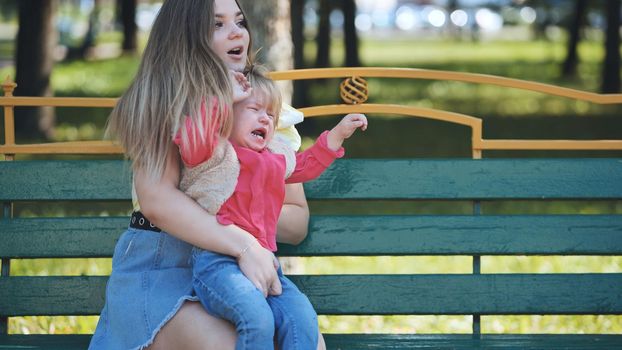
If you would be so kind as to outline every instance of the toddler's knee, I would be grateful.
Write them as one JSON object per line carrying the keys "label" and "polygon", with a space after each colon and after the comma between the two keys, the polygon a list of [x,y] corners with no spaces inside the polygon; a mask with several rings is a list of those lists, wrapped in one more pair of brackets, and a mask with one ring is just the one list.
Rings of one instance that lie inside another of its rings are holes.
{"label": "toddler's knee", "polygon": [[317,315],[310,303],[306,306],[300,305],[300,307],[291,309],[277,322],[277,326],[280,328],[291,329],[295,329],[301,335],[310,339],[316,338],[319,331]]}
{"label": "toddler's knee", "polygon": [[268,305],[265,302],[264,305],[258,304],[255,307],[247,309],[242,316],[241,319],[236,326],[240,332],[248,332],[248,333],[258,337],[272,339],[275,331],[274,318],[272,311]]}

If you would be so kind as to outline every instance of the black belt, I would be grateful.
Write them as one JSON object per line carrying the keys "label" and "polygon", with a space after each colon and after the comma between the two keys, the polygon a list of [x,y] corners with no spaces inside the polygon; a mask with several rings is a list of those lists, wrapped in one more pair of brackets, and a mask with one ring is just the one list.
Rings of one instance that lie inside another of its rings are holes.
{"label": "black belt", "polygon": [[152,231],[157,232],[161,232],[161,229],[150,223],[150,222],[140,211],[136,211],[132,213],[132,214],[129,226],[132,228]]}

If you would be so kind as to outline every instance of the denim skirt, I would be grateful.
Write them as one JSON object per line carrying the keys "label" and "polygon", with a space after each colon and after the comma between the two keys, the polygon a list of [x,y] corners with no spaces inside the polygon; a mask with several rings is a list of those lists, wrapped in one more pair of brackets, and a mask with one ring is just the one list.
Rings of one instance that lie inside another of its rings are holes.
{"label": "denim skirt", "polygon": [[175,314],[186,300],[197,300],[193,291],[191,262],[192,246],[164,232],[157,232],[133,228],[129,228],[120,238],[115,248],[112,264],[112,272],[107,284],[105,305],[101,313],[97,327],[88,349],[142,349],[150,345],[158,332]]}

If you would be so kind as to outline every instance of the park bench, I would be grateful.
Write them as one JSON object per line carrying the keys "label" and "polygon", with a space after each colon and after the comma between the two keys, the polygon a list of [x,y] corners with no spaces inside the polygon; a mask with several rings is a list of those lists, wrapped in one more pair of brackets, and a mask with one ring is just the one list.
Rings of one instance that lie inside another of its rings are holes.
{"label": "park bench", "polygon": [[[491,334],[482,331],[482,318],[492,315],[622,315],[622,273],[489,273],[482,270],[482,260],[489,256],[622,256],[622,215],[618,212],[595,214],[573,213],[488,213],[485,209],[490,202],[615,201],[622,200],[622,140],[503,140],[483,138],[481,119],[453,112],[409,106],[366,103],[365,78],[436,79],[523,89],[594,103],[622,103],[622,95],[601,95],[524,81],[478,74],[412,69],[346,68],[338,69],[300,70],[272,73],[276,80],[343,78],[341,96],[350,103],[302,108],[307,117],[360,112],[370,114],[396,114],[461,124],[470,129],[471,157],[438,159],[347,159],[339,160],[317,180],[304,185],[310,201],[368,201],[375,205],[401,201],[467,203],[468,213],[320,215],[312,213],[308,238],[298,246],[279,245],[280,256],[470,256],[470,273],[293,275],[292,280],[307,294],[320,315],[472,315],[472,328],[469,334],[324,334],[329,349],[395,349],[418,348],[447,349],[499,348],[518,349],[622,349],[622,334]],[[98,315],[104,303],[106,276],[10,276],[11,259],[110,257],[116,241],[128,223],[128,217],[13,217],[12,206],[20,202],[86,202],[127,201],[129,211],[130,174],[122,159],[19,160],[20,154],[119,154],[121,149],[107,140],[37,145],[14,144],[13,108],[21,106],[64,106],[110,108],[117,100],[104,98],[42,98],[12,97],[14,84],[6,81],[0,103],[4,109],[5,141],[0,150],[6,161],[0,161],[0,201],[4,204],[0,227],[0,256],[2,263],[0,282],[0,349],[86,349],[91,335],[31,335],[7,334],[8,317],[43,315]],[[534,158],[484,158],[485,152],[492,150],[588,150],[595,156]],[[606,149],[615,155],[597,156]]]}

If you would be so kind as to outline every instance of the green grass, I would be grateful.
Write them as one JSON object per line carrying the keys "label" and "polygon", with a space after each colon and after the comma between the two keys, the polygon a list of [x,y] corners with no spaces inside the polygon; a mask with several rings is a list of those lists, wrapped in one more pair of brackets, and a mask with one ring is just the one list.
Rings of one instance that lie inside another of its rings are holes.
{"label": "green grass", "polygon": [[52,80],[52,85],[57,96],[86,96],[119,97],[124,90],[128,87],[133,77],[138,69],[138,58],[133,56],[122,56],[122,57],[97,61],[76,61],[57,65],[54,69]]}

